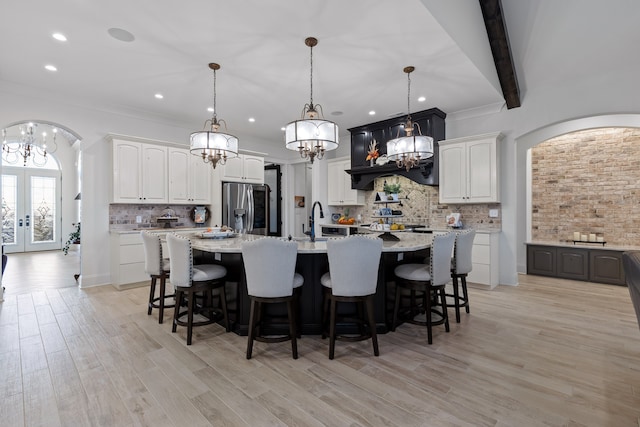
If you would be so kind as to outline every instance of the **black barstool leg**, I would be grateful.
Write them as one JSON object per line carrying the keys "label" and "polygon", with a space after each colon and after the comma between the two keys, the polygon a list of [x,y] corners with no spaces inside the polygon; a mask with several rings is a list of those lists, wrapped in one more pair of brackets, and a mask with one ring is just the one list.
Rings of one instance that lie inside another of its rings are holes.
{"label": "black barstool leg", "polygon": [[365,301],[370,333],[373,345],[374,353],[375,356],[379,356],[379,350],[377,336],[376,326],[373,308],[373,296],[368,296]]}
{"label": "black barstool leg", "polygon": [[151,281],[149,298],[148,309],[148,315],[151,315],[153,306],[153,301],[155,296],[156,282],[156,276],[151,276]]}
{"label": "black barstool leg", "polygon": [[230,332],[231,331],[228,313],[227,303],[226,296],[225,284],[223,284],[223,285],[220,289],[219,297],[220,299],[220,303],[223,313],[224,320],[225,322],[226,332]]}
{"label": "black barstool leg", "polygon": [[470,312],[469,304],[469,300],[467,287],[466,278],[466,274],[464,277],[463,275],[461,279],[463,294],[465,304],[465,308],[466,314]]}
{"label": "black barstool leg", "polygon": [[440,289],[440,293],[442,308],[442,313],[446,332],[450,332],[450,328],[448,316],[448,312],[446,300],[446,292],[444,286]]}
{"label": "black barstool leg", "polygon": [[287,300],[287,304],[289,321],[291,341],[293,359],[298,359],[297,340],[296,321],[296,317],[294,311],[294,307],[295,297],[290,298],[292,299]]}
{"label": "black barstool leg", "polygon": [[432,344],[432,324],[431,301],[431,288],[427,286],[426,296],[424,299],[425,303],[426,315],[426,322],[428,337],[428,344]]}
{"label": "black barstool leg", "polygon": [[459,290],[458,277],[457,275],[453,275],[453,293],[454,305],[456,317],[456,323],[460,323],[460,301]]}
{"label": "black barstool leg", "polygon": [[174,316],[172,330],[175,334],[177,327],[177,323],[179,316],[179,310],[181,306],[183,298],[183,291],[176,288],[175,293],[176,291],[176,301],[174,311]]}
{"label": "black barstool leg", "polygon": [[253,342],[255,337],[255,326],[256,318],[255,320],[256,308],[256,304],[255,300],[251,297],[250,311],[249,326],[247,346],[246,357],[247,359],[251,359],[252,355]]}
{"label": "black barstool leg", "polygon": [[337,303],[335,299],[331,298],[330,303],[330,337],[329,335],[330,340],[329,351],[329,359],[332,360],[334,359],[335,345],[336,337],[335,333],[336,321],[336,308]]}
{"label": "black barstool leg", "polygon": [[159,306],[159,324],[163,324],[163,317],[165,302],[165,298],[166,278],[166,274],[165,276],[164,274],[160,276],[160,285]]}
{"label": "black barstool leg", "polygon": [[188,309],[187,332],[187,345],[191,345],[192,341],[192,335],[193,319],[195,304],[195,292],[189,292]]}

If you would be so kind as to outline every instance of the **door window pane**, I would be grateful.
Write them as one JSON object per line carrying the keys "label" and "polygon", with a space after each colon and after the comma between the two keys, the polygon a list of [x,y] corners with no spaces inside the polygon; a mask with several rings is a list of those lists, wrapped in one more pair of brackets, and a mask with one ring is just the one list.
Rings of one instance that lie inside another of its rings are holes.
{"label": "door window pane", "polygon": [[2,223],[2,242],[6,245],[16,244],[16,227],[17,229],[16,216],[17,188],[17,176],[13,175],[2,175],[2,212],[3,216]]}
{"label": "door window pane", "polygon": [[31,176],[31,207],[30,212],[32,221],[32,229],[31,243],[44,242],[52,242],[55,238],[56,232],[55,228],[56,192],[56,179],[53,177]]}

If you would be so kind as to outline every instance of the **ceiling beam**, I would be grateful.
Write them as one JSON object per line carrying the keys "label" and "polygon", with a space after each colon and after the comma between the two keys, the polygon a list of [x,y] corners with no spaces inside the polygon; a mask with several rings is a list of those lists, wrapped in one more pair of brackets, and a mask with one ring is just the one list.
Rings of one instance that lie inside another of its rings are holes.
{"label": "ceiling beam", "polygon": [[508,109],[521,107],[518,83],[512,58],[506,25],[503,14],[501,0],[479,0],[480,5],[492,53],[498,76],[505,101]]}

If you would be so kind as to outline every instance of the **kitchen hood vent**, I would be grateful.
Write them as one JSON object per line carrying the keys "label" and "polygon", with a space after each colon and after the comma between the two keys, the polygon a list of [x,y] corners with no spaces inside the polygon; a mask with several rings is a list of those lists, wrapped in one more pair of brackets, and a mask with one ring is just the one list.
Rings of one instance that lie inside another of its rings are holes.
{"label": "kitchen hood vent", "polygon": [[429,159],[422,162],[417,166],[408,170],[398,168],[395,163],[390,163],[380,166],[366,167],[355,167],[347,171],[351,176],[352,188],[362,190],[373,190],[373,184],[375,179],[379,177],[385,177],[395,175],[403,176],[417,183],[425,185],[438,185],[438,177],[434,175],[434,168],[433,159]]}

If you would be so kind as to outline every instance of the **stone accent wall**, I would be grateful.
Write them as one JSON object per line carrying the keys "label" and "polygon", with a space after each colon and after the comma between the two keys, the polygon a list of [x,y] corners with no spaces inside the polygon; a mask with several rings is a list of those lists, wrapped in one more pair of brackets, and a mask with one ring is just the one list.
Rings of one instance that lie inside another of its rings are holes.
{"label": "stone accent wall", "polygon": [[[501,230],[501,210],[499,204],[449,205],[443,205],[438,202],[439,196],[438,187],[422,185],[401,176],[393,176],[382,178],[377,178],[374,182],[374,190],[366,192],[365,207],[349,207],[349,215],[355,217],[360,213],[363,218],[363,223],[367,224],[373,221],[373,211],[385,206],[374,203],[378,191],[383,191],[384,182],[393,183],[400,183],[401,187],[399,198],[402,204],[388,204],[391,209],[403,211],[403,217],[395,219],[395,222],[407,224],[420,224],[435,228],[446,228],[446,215],[453,212],[459,212],[465,228]],[[489,209],[498,209],[498,218],[489,218]],[[348,208],[341,208],[337,212],[344,212]]]}
{"label": "stone accent wall", "polygon": [[636,246],[640,240],[640,128],[604,128],[571,133],[545,141],[532,149],[532,240],[571,242],[575,231],[584,234],[595,234],[603,238],[608,244],[625,246],[630,245]]}
{"label": "stone accent wall", "polygon": [[[109,225],[111,230],[129,230],[135,228],[151,228],[164,227],[164,223],[158,223],[156,218],[162,216],[162,212],[168,208],[173,209],[179,220],[171,225],[173,226],[186,227],[195,227],[195,223],[191,219],[191,211],[194,206],[168,205],[146,205],[124,204],[111,204],[109,207]],[[136,216],[141,216],[142,223],[136,223]]]}

